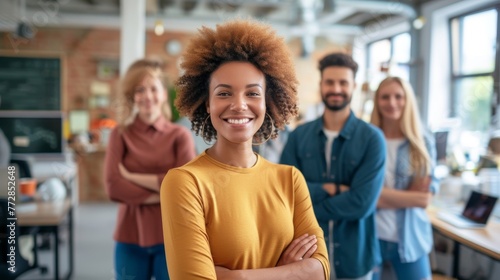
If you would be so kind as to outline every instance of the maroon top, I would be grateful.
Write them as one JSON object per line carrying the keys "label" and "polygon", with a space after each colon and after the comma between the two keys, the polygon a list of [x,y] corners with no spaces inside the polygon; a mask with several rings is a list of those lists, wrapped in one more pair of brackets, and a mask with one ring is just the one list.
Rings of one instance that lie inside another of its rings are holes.
{"label": "maroon top", "polygon": [[106,154],[105,167],[105,181],[106,189],[110,199],[119,203],[117,226],[114,235],[114,239],[119,242],[135,244],[143,247],[163,244],[160,204],[141,205],[143,201],[156,192],[140,186],[122,177],[119,171],[118,165],[121,161],[127,170],[134,173],[145,173],[157,175],[159,186],[168,170],[183,165],[195,157],[195,149],[192,137],[189,131],[185,128],[167,121],[161,116],[153,125],[147,125],[137,117],[133,123],[123,130],[116,128],[111,133]]}

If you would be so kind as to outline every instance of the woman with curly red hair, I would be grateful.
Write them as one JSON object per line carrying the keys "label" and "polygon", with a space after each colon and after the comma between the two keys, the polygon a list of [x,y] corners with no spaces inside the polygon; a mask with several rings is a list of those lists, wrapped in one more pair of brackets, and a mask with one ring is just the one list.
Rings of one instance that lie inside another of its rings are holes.
{"label": "woman with curly red hair", "polygon": [[208,141],[215,140],[213,146],[186,165],[169,171],[162,184],[161,193],[162,219],[168,268],[171,279],[324,279],[329,279],[329,267],[323,233],[315,218],[306,183],[301,173],[294,167],[271,163],[252,151],[252,145],[262,143],[277,136],[278,131],[297,113],[297,82],[292,61],[285,43],[270,27],[254,21],[237,20],[216,26],[216,30],[203,27],[186,49],[181,66],[186,72],[177,82],[178,90],[176,105],[181,114],[187,115],[192,122],[192,129]]}

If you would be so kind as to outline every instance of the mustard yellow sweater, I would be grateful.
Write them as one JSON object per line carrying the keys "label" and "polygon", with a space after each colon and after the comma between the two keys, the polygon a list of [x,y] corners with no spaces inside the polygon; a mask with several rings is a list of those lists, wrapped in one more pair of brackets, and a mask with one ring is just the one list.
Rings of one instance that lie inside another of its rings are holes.
{"label": "mustard yellow sweater", "polygon": [[275,267],[282,253],[293,239],[306,233],[317,235],[318,248],[313,257],[322,263],[325,273],[325,279],[329,279],[329,266],[323,233],[316,220],[305,180],[300,172],[292,166],[274,164],[259,156],[256,165],[250,168],[240,168],[224,164],[215,160],[204,152],[184,166],[170,170],[163,181],[161,189],[161,206],[163,230],[167,262],[170,278],[174,280],[209,279],[216,279],[215,266],[222,266],[232,270]]}

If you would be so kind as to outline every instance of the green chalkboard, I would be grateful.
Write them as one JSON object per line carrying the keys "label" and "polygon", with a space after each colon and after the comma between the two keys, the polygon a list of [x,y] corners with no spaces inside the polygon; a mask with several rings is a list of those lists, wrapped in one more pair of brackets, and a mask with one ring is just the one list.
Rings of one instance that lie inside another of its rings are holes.
{"label": "green chalkboard", "polygon": [[7,56],[0,56],[0,110],[28,110],[57,111],[61,110],[61,58],[35,58]]}
{"label": "green chalkboard", "polygon": [[60,114],[45,116],[17,116],[13,116],[16,114],[7,114],[0,112],[0,128],[3,132],[10,145],[12,154],[59,154],[63,152],[63,148],[64,142],[62,136],[63,116]]}

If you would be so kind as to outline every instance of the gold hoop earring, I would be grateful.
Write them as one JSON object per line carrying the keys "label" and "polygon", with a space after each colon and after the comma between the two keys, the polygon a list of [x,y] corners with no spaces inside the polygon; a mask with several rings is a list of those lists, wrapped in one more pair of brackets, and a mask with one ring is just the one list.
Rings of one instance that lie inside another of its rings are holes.
{"label": "gold hoop earring", "polygon": [[208,115],[203,122],[201,129],[201,137],[203,141],[204,141],[207,146],[211,146],[215,143],[210,143],[206,141],[204,134],[204,131],[207,120],[210,118],[210,114],[208,114]]}
{"label": "gold hoop earring", "polygon": [[270,140],[271,137],[275,129],[274,122],[271,116],[266,112],[266,117],[269,117],[271,124],[271,131],[269,135],[263,142],[255,143],[252,142],[252,145],[256,146],[261,145],[265,143]]}

